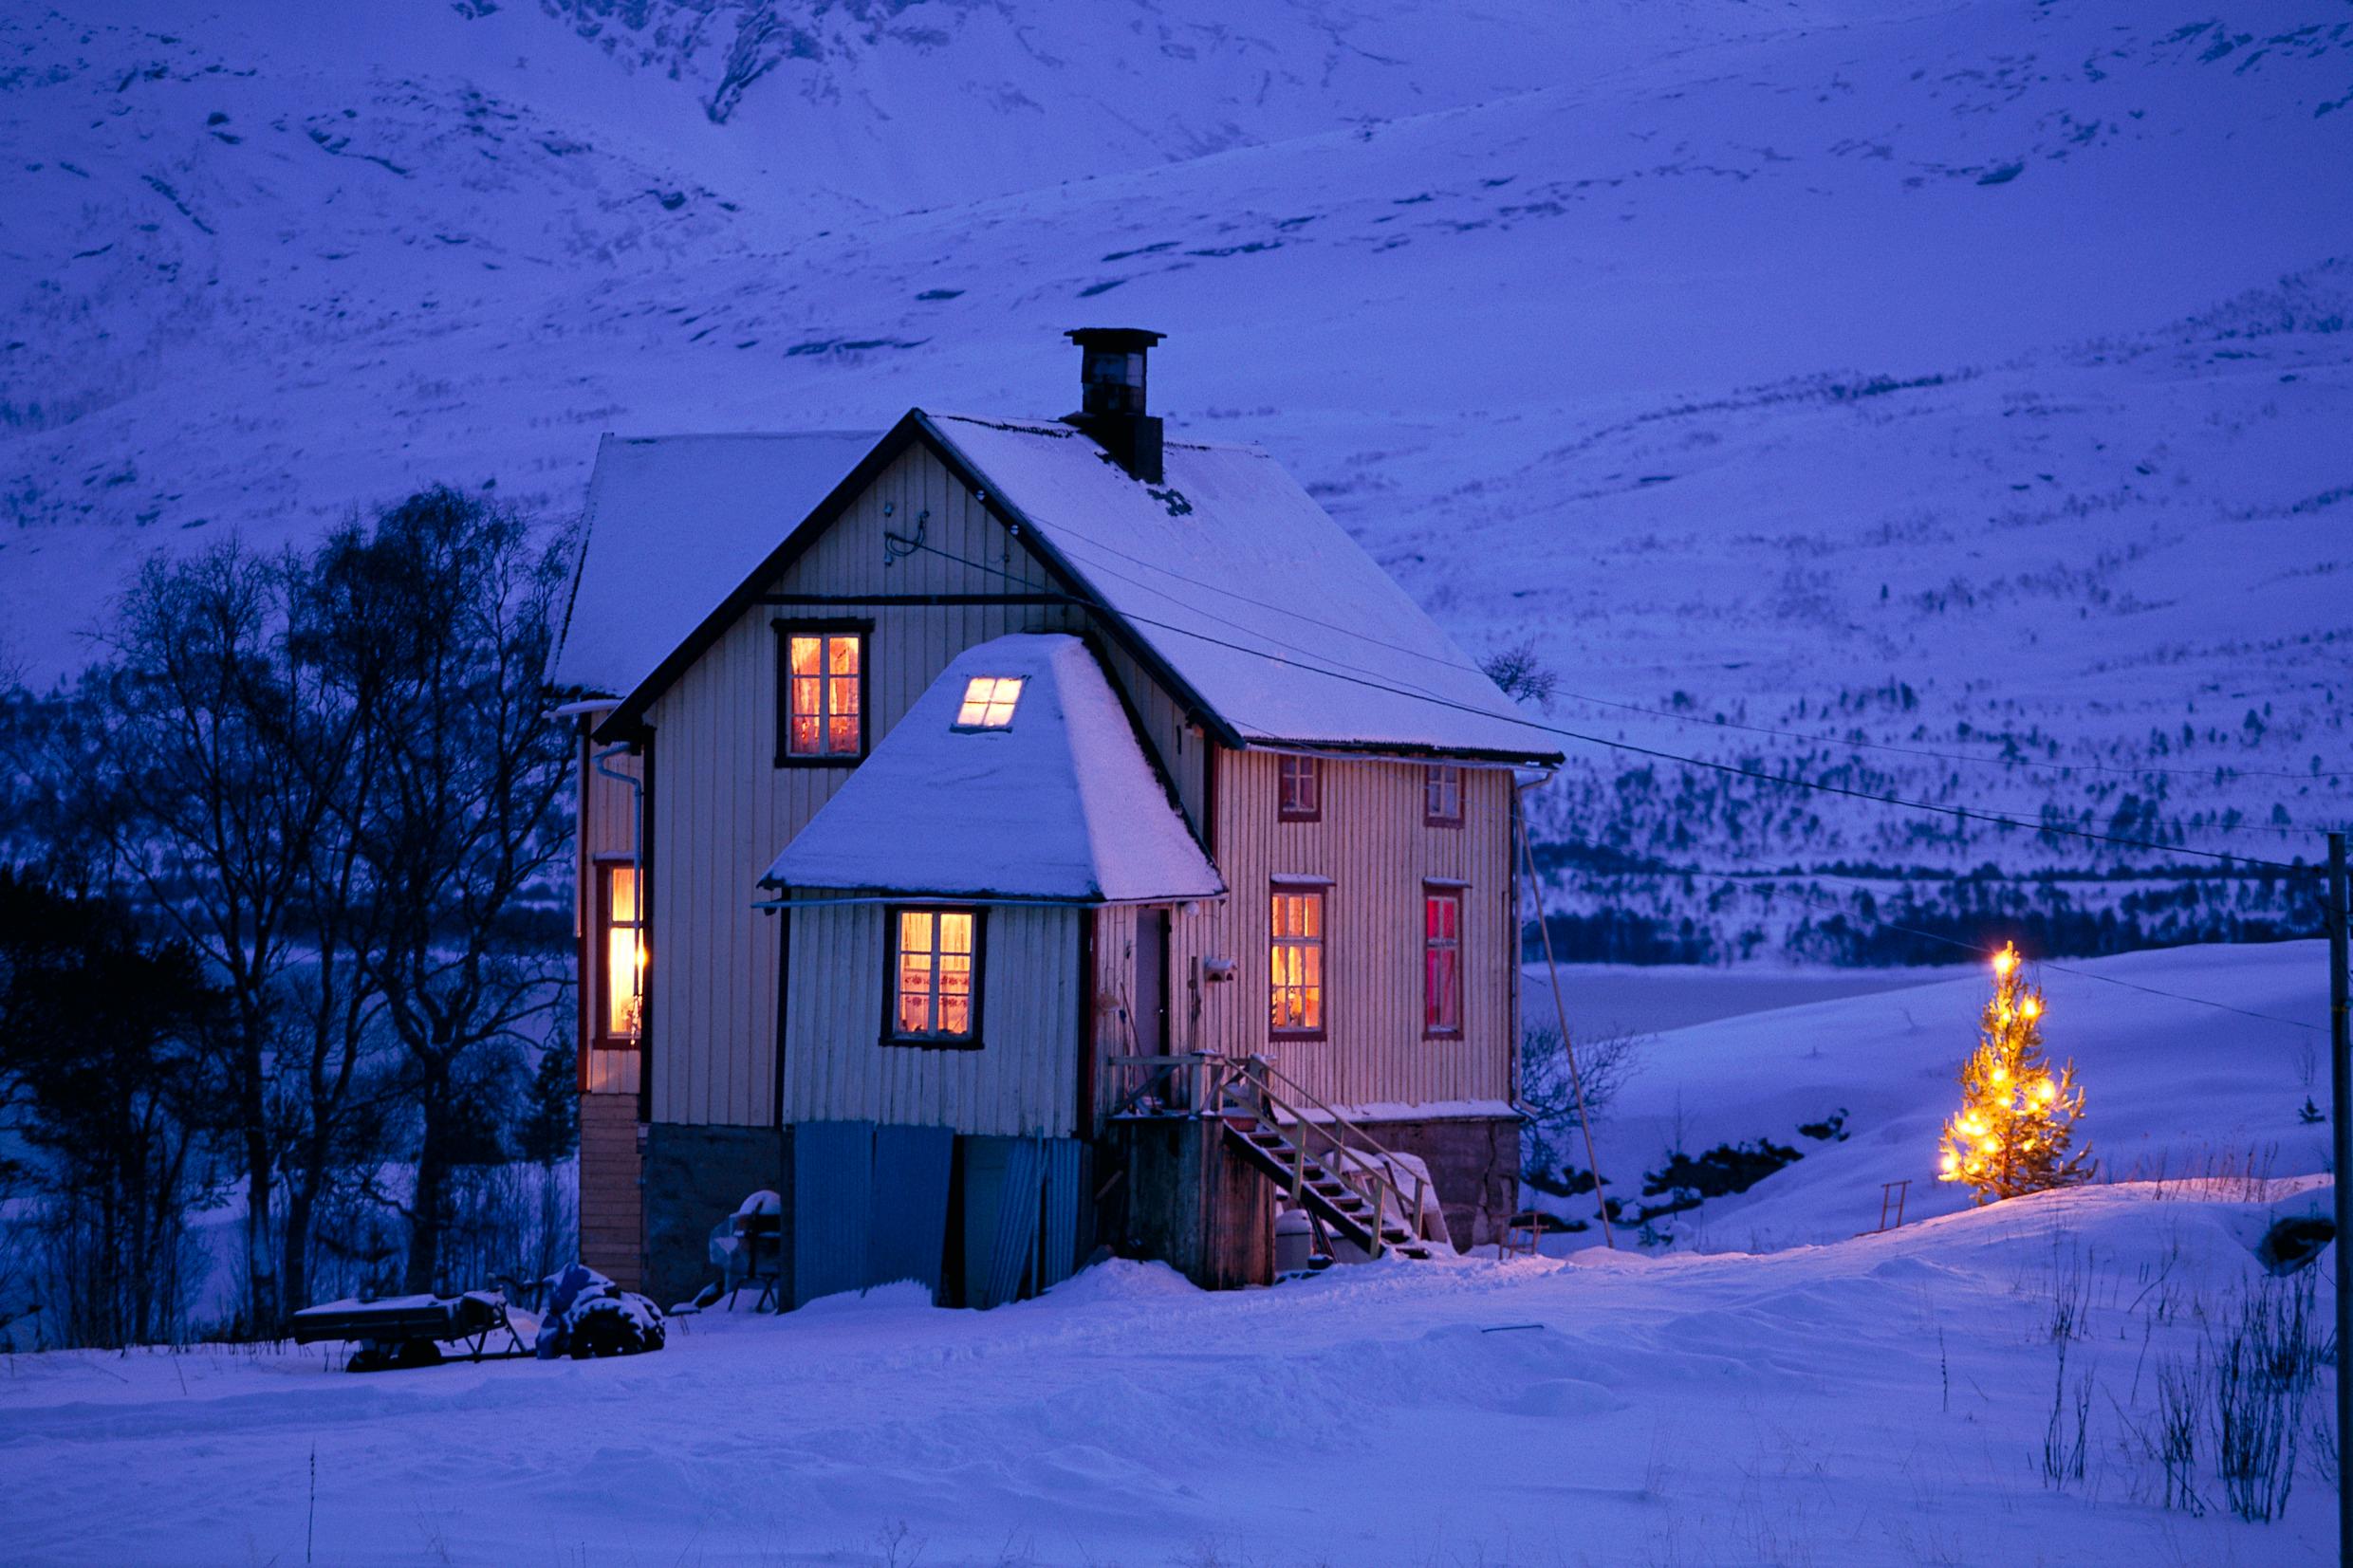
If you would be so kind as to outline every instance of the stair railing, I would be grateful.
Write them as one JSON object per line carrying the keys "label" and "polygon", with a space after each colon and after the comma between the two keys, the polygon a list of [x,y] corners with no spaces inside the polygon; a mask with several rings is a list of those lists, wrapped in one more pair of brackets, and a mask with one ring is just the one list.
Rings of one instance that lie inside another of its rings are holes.
{"label": "stair railing", "polygon": [[[1310,1157],[1368,1205],[1367,1236],[1376,1254],[1386,1247],[1383,1233],[1394,1205],[1409,1236],[1423,1240],[1429,1188],[1426,1179],[1366,1131],[1262,1057],[1233,1058],[1209,1053],[1113,1056],[1106,1062],[1125,1085],[1111,1116],[1152,1115],[1196,1116],[1240,1113],[1289,1133],[1291,1144],[1287,1197],[1296,1204],[1306,1188],[1306,1165]],[[1310,1151],[1309,1138],[1322,1140],[1323,1154]]]}
{"label": "stair railing", "polygon": [[[1212,1113],[1219,1103],[1215,1093],[1231,1059],[1201,1053],[1111,1056],[1105,1062],[1126,1086],[1110,1114],[1114,1116],[1145,1114],[1194,1116]],[[1157,1085],[1159,1089],[1157,1111],[1145,1113],[1142,1102],[1153,1096]]]}
{"label": "stair railing", "polygon": [[[1236,1083],[1248,1086],[1238,1098],[1270,1125],[1288,1117],[1295,1151],[1293,1185],[1289,1195],[1295,1202],[1303,1184],[1309,1132],[1323,1138],[1334,1157],[1322,1160],[1327,1171],[1365,1198],[1372,1210],[1371,1232],[1377,1245],[1386,1223],[1389,1200],[1397,1200],[1407,1233],[1418,1240],[1424,1238],[1424,1216],[1428,1191],[1426,1180],[1368,1133],[1260,1056],[1240,1060],[1221,1059],[1232,1070],[1220,1075],[1216,1087],[1229,1092]],[[1411,1207],[1406,1206],[1406,1190],[1396,1175],[1402,1171],[1412,1177]]]}

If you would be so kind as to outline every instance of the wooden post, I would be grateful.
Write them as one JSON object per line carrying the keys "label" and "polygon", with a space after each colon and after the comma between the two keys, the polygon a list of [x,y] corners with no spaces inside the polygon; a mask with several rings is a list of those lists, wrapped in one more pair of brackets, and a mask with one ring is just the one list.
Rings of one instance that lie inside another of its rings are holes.
{"label": "wooden post", "polygon": [[[2329,938],[2332,1184],[2336,1238],[2334,1245],[2336,1337],[2340,1348],[2352,1341],[2347,1331],[2353,1320],[2353,1256],[2348,1256],[2348,1232],[2353,1230],[2353,1191],[2347,1188],[2348,1170],[2353,1167],[2353,1043],[2349,1043],[2347,943],[2349,912],[2347,897],[2346,837],[2344,832],[2329,833],[2325,924]],[[2341,1348],[2335,1382],[2338,1447],[2342,1455],[2348,1430],[2353,1429],[2353,1384]],[[2353,1568],[2353,1491],[2341,1483],[2337,1489],[2341,1566]]]}

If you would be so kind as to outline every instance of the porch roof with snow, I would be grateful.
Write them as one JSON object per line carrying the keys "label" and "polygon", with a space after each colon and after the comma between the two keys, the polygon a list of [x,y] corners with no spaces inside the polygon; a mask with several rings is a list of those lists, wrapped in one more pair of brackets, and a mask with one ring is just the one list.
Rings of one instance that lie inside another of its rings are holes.
{"label": "porch roof with snow", "polygon": [[[973,646],[957,655],[779,856],[762,879],[763,886],[1098,904],[1220,896],[1225,887],[1184,824],[1116,692],[1082,639],[1063,634],[1015,634]],[[958,724],[971,681],[1020,680],[1001,729]]]}
{"label": "porch roof with snow", "polygon": [[602,437],[591,478],[579,561],[547,675],[548,686],[566,696],[622,697],[639,687],[726,598],[874,447],[877,432]]}
{"label": "porch roof with snow", "polygon": [[[1163,482],[1153,486],[1129,475],[1088,436],[1066,423],[927,413],[912,409],[756,567],[729,586],[704,582],[699,597],[717,606],[633,688],[598,732],[605,739],[631,735],[650,705],[859,494],[873,476],[912,444],[923,443],[1041,558],[1071,597],[1099,608],[1103,631],[1144,665],[1196,723],[1232,747],[1284,746],[1550,765],[1561,752],[1351,537],[1260,447],[1166,441]],[[683,463],[676,470],[690,497],[698,480]],[[681,574],[683,563],[664,559],[660,571]]]}

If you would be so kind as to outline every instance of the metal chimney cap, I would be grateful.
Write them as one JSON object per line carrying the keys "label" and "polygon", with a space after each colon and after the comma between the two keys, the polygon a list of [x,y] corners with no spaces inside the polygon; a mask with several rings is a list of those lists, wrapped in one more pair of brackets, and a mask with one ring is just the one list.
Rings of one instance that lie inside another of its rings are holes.
{"label": "metal chimney cap", "polygon": [[1064,335],[1084,349],[1120,353],[1147,351],[1164,339],[1166,335],[1156,331],[1126,327],[1090,327],[1067,330]]}

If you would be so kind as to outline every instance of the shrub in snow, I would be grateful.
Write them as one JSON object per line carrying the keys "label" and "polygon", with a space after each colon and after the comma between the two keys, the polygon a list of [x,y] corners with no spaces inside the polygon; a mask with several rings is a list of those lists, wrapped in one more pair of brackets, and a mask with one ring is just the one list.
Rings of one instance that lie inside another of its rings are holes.
{"label": "shrub in snow", "polygon": [[1643,1206],[1638,1217],[1647,1220],[1695,1208],[1707,1199],[1740,1193],[1784,1167],[1804,1157],[1794,1147],[1779,1144],[1769,1137],[1760,1137],[1752,1143],[1722,1143],[1694,1157],[1679,1149],[1672,1152],[1661,1170],[1646,1172],[1642,1195],[1666,1201]]}
{"label": "shrub in snow", "polygon": [[621,1290],[609,1278],[577,1263],[548,1280],[548,1309],[536,1341],[535,1354],[544,1359],[568,1355],[575,1358],[637,1354],[662,1349],[666,1337],[663,1314],[651,1301],[639,1294]]}

